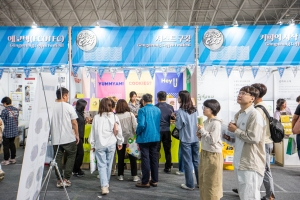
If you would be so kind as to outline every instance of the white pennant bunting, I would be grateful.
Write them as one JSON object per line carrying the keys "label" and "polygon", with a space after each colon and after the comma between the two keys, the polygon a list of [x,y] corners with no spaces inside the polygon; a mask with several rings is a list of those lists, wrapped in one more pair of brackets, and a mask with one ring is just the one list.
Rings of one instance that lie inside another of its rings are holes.
{"label": "white pennant bunting", "polygon": [[280,76],[281,79],[283,75],[285,70],[285,67],[278,67],[278,71]]}
{"label": "white pennant bunting", "polygon": [[203,75],[207,67],[208,66],[201,65],[200,68],[201,75]]}
{"label": "white pennant bunting", "polygon": [[298,66],[293,66],[295,67],[291,67],[294,77],[296,77],[298,69]]}
{"label": "white pennant bunting", "polygon": [[51,74],[54,75],[55,75],[56,70],[56,66],[50,66],[49,69]]}
{"label": "white pennant bunting", "polygon": [[251,68],[254,79],[255,79],[257,74],[259,70],[259,67],[257,66],[252,66],[252,68]]}
{"label": "white pennant bunting", "polygon": [[136,68],[135,70],[139,80],[140,80],[142,73],[142,68]]}
{"label": "white pennant bunting", "polygon": [[77,73],[79,69],[79,66],[72,65],[72,68],[74,77],[76,77]]}
{"label": "white pennant bunting", "polygon": [[4,70],[3,68],[0,68],[0,79],[1,81]]}
{"label": "white pennant bunting", "polygon": [[11,73],[11,78],[15,79],[16,77],[17,68],[9,68],[9,72]]}
{"label": "white pennant bunting", "polygon": [[103,67],[98,67],[97,71],[100,78],[101,80],[102,78],[102,77],[105,71],[105,68]]}
{"label": "white pennant bunting", "polygon": [[266,70],[267,77],[269,77],[271,73],[271,67],[265,67],[265,72]]}
{"label": "white pennant bunting", "polygon": [[86,72],[86,78],[90,77],[90,68],[87,67],[85,68]]}
{"label": "white pennant bunting", "polygon": [[30,70],[31,72],[30,68],[24,68],[25,77],[28,78],[30,74]]}
{"label": "white pennant bunting", "polygon": [[193,64],[191,64],[187,66],[188,69],[192,77],[195,67],[195,65]]}
{"label": "white pennant bunting", "polygon": [[240,66],[238,70],[239,70],[240,76],[240,78],[242,78],[244,73],[245,67],[241,66]]}
{"label": "white pennant bunting", "polygon": [[164,78],[166,78],[168,73],[168,67],[161,67],[161,69],[163,73]]}
{"label": "white pennant bunting", "polygon": [[124,69],[123,71],[126,81],[128,77],[130,72],[130,69]]}
{"label": "white pennant bunting", "polygon": [[154,68],[149,68],[149,72],[152,79],[154,78],[155,73],[156,69]]}
{"label": "white pennant bunting", "polygon": [[109,68],[109,72],[111,73],[112,79],[114,79],[117,71],[117,68]]}
{"label": "white pennant bunting", "polygon": [[181,73],[181,70],[182,66],[176,66],[175,69],[177,76],[179,77]]}
{"label": "white pennant bunting", "polygon": [[218,72],[218,67],[217,66],[213,66],[213,70],[212,73],[214,74],[215,78]]}
{"label": "white pennant bunting", "polygon": [[233,69],[233,66],[226,66],[227,77],[229,78],[231,73]]}

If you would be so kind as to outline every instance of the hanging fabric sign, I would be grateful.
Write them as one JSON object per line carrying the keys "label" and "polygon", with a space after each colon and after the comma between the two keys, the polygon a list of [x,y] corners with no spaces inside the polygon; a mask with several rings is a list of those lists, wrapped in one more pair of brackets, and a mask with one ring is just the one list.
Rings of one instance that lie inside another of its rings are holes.
{"label": "hanging fabric sign", "polygon": [[0,70],[0,79],[2,79],[2,77],[4,70],[2,67]]}
{"label": "hanging fabric sign", "polygon": [[28,78],[30,74],[30,68],[24,68],[25,77]]}
{"label": "hanging fabric sign", "polygon": [[124,69],[123,72],[126,80],[127,80],[130,70],[131,69]]}
{"label": "hanging fabric sign", "polygon": [[233,69],[233,66],[226,66],[226,71],[228,79],[229,78],[231,73]]}
{"label": "hanging fabric sign", "polygon": [[102,78],[102,77],[105,71],[105,68],[101,67],[98,67],[98,71],[97,69],[98,73],[99,76],[101,80]]}
{"label": "hanging fabric sign", "polygon": [[280,76],[281,79],[283,75],[285,70],[285,67],[278,67],[278,71]]}
{"label": "hanging fabric sign", "polygon": [[50,66],[49,69],[51,74],[54,75],[55,75],[56,70],[56,66]]}
{"label": "hanging fabric sign", "polygon": [[152,79],[154,78],[155,73],[156,69],[154,68],[149,68],[149,72]]}
{"label": "hanging fabric sign", "polygon": [[255,79],[257,74],[259,70],[259,67],[256,67],[252,66],[252,68],[251,68],[254,79]]}
{"label": "hanging fabric sign", "polygon": [[72,64],[72,68],[74,76],[76,76],[79,69],[79,66],[73,65]]}

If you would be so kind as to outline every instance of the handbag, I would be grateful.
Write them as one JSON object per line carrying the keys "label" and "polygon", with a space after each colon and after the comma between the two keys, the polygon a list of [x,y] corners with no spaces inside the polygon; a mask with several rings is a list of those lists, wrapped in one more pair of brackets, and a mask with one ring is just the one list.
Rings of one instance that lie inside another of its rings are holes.
{"label": "handbag", "polygon": [[142,158],[141,157],[141,154],[139,146],[136,142],[136,136],[135,134],[133,138],[129,138],[126,146],[126,152],[130,155],[136,157],[138,159]]}
{"label": "handbag", "polygon": [[179,130],[175,127],[171,133],[171,134],[174,138],[179,140]]}
{"label": "handbag", "polygon": [[292,129],[293,134],[300,134],[300,116],[298,116],[298,119],[294,125],[294,127]]}
{"label": "handbag", "polygon": [[296,142],[294,136],[290,136],[288,140],[287,151],[286,149],[286,154],[291,155],[295,154],[297,151]]}

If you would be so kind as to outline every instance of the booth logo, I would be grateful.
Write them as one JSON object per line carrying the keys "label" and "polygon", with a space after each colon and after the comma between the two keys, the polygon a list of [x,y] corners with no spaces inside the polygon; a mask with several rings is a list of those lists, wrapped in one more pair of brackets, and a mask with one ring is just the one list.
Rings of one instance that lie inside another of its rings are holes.
{"label": "booth logo", "polygon": [[224,38],[223,33],[216,29],[208,29],[204,34],[202,41],[206,48],[210,49],[211,50],[217,50],[222,46],[224,42]]}
{"label": "booth logo", "polygon": [[95,33],[89,30],[84,30],[78,33],[76,40],[77,45],[81,50],[85,51],[89,51],[93,49],[95,47],[97,40]]}

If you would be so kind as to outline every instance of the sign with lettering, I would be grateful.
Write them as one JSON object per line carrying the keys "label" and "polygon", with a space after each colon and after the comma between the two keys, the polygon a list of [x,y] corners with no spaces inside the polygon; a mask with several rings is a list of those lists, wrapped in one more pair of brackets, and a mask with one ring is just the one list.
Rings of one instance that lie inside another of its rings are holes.
{"label": "sign with lettering", "polygon": [[195,32],[195,27],[189,26],[184,26],[180,27],[169,27],[168,29],[164,29],[161,27],[108,27],[102,28],[84,27],[72,27],[72,60],[74,65],[91,66],[174,66],[179,65],[194,64]]}
{"label": "sign with lettering", "polygon": [[67,64],[68,60],[68,27],[43,27],[39,28],[21,27],[0,27],[0,45],[2,49],[0,59],[0,66],[47,66],[56,65]]}
{"label": "sign with lettering", "polygon": [[99,76],[96,76],[97,80],[97,84],[96,89],[97,87],[97,93],[96,97],[98,98],[102,98],[110,96],[114,96],[118,98],[119,99],[125,99],[125,78],[123,74],[124,73],[117,73],[115,74],[115,78],[113,79],[110,73],[104,73],[101,79],[100,78]]}
{"label": "sign with lettering", "polygon": [[199,45],[199,64],[204,65],[214,65],[237,66],[253,66],[262,65],[266,66],[285,65],[298,65],[300,61],[300,25],[289,26],[271,25],[260,25],[258,26],[240,26],[236,27],[228,26],[203,26],[199,27],[198,37]]}

